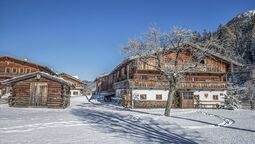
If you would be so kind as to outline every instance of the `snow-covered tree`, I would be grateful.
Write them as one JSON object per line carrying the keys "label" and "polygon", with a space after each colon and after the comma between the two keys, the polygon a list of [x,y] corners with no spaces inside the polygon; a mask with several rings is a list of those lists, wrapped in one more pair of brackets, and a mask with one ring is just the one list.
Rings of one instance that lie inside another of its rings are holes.
{"label": "snow-covered tree", "polygon": [[228,86],[227,90],[227,94],[225,96],[225,108],[231,110],[239,109],[240,107],[240,103],[239,98],[242,97],[241,91],[244,89],[238,86],[235,86],[231,84],[231,85]]}

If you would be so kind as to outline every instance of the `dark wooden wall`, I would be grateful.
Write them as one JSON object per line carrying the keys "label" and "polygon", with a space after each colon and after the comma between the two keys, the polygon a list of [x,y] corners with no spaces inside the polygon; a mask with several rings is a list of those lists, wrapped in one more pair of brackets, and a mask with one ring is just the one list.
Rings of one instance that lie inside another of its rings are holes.
{"label": "dark wooden wall", "polygon": [[38,80],[34,78],[33,79],[25,80],[17,83],[13,85],[12,90],[12,97],[10,102],[10,106],[18,106],[25,107],[30,106],[30,101],[31,89],[30,85],[34,82],[47,83],[48,85],[48,94],[46,107],[63,108],[64,108],[69,105],[70,101],[69,98],[65,98],[65,95],[67,95],[67,90],[64,89],[64,86],[57,82],[43,78],[42,78],[39,80]]}

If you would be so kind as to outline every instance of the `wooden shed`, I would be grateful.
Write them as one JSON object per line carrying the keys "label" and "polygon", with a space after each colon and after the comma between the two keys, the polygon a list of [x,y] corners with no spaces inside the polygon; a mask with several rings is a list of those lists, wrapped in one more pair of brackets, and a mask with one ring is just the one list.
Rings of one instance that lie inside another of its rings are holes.
{"label": "wooden shed", "polygon": [[70,102],[70,87],[72,87],[71,83],[60,78],[46,73],[44,72],[35,72],[33,73],[27,74],[19,76],[3,81],[2,84],[11,87],[11,95],[9,98],[9,106],[20,107],[38,107],[59,108],[65,108],[69,106]]}

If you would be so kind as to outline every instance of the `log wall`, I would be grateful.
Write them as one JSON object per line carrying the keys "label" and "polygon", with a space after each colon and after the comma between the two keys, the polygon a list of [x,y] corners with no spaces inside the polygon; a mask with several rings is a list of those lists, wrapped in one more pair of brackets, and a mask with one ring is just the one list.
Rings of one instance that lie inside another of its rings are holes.
{"label": "log wall", "polygon": [[34,78],[32,79],[31,79],[15,83],[13,86],[12,91],[12,95],[10,103],[10,106],[25,107],[31,106],[30,105],[30,99],[31,89],[30,84],[34,82],[40,82],[47,83],[48,87],[47,104],[45,105],[46,107],[57,108],[64,108],[69,105],[70,101],[70,99],[68,98],[66,98],[66,91],[68,91],[64,89],[64,86],[59,83],[43,78],[42,78],[39,80],[38,80]]}

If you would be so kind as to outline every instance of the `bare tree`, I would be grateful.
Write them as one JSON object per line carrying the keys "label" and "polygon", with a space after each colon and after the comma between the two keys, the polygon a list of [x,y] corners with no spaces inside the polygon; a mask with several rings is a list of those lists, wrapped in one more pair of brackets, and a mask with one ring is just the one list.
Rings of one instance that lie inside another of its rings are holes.
{"label": "bare tree", "polygon": [[[168,32],[162,32],[156,28],[150,28],[147,32],[143,34],[141,38],[130,39],[127,44],[127,45],[123,47],[123,51],[129,56],[135,56],[142,62],[156,70],[160,72],[160,74],[164,76],[168,84],[168,97],[164,115],[166,116],[170,116],[171,107],[174,95],[178,92],[179,89],[178,84],[183,80],[185,75],[189,72],[202,70],[204,68],[201,62],[207,54],[211,53],[212,48],[218,47],[218,43],[217,39],[212,36],[208,40],[201,42],[197,41],[193,41],[194,37],[195,37],[194,33],[190,30],[182,28],[174,28]],[[181,60],[184,55],[189,56],[185,61]],[[171,55],[169,58],[169,54]]]}

